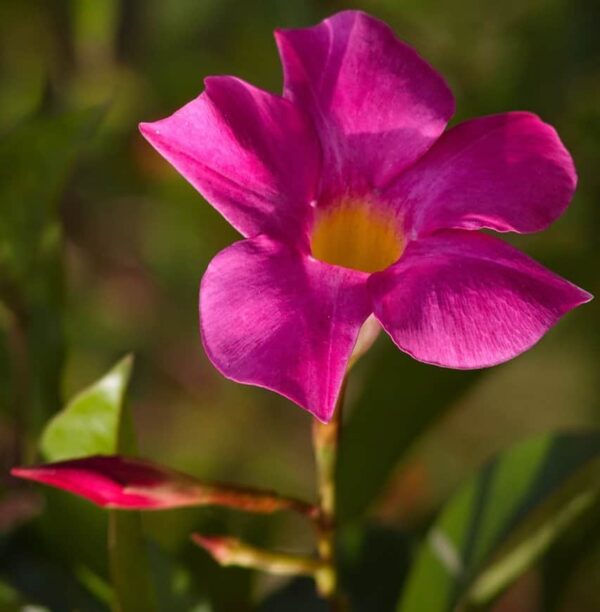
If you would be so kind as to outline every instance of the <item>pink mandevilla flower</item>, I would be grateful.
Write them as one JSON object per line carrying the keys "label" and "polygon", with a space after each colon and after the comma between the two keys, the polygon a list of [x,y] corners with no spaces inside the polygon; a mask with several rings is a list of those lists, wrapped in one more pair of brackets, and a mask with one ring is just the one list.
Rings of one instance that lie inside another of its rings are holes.
{"label": "pink mandevilla flower", "polygon": [[514,112],[476,118],[445,131],[454,110],[453,96],[443,79],[384,23],[359,11],[344,11],[311,28],[276,31],[276,39],[285,74],[284,96],[268,93],[232,76],[207,77],[203,94],[166,119],[139,126],[145,137],[245,238],[220,252],[209,265],[200,289],[201,337],[210,360],[225,376],[239,382],[263,386],[284,395],[326,423],[331,417],[359,333],[366,320],[378,322],[400,349],[422,362],[458,369],[480,368],[504,362],[531,347],[565,313],[592,297],[497,238],[474,230],[526,233],[544,229],[564,212],[576,187],[574,162],[553,128],[531,112]]}

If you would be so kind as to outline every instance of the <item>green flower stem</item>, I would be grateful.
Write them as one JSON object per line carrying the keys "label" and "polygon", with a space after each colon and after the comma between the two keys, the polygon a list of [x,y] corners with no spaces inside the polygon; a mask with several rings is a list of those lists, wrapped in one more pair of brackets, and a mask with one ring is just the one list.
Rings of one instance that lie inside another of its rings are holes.
{"label": "green flower stem", "polygon": [[313,424],[313,443],[314,447],[318,482],[319,504],[318,552],[321,559],[325,564],[325,569],[315,576],[319,593],[331,602],[333,610],[340,609],[338,594],[338,582],[335,553],[336,501],[336,472],[342,420],[342,411],[345,395],[346,381],[344,381],[332,420],[325,424],[315,420]]}
{"label": "green flower stem", "polygon": [[195,534],[191,537],[195,543],[204,549],[222,566],[235,566],[261,570],[273,574],[293,576],[310,576],[314,578],[319,594],[330,603],[333,612],[345,610],[345,604],[338,591],[338,582],[335,547],[336,529],[336,470],[346,384],[345,380],[331,421],[325,424],[315,420],[313,424],[313,440],[317,473],[319,502],[317,506],[293,498],[283,497],[273,492],[256,489],[249,489],[217,484],[202,487],[202,504],[224,506],[248,512],[269,513],[285,510],[295,511],[309,519],[315,528],[317,537],[318,558],[273,552],[252,546],[235,538],[223,536],[209,536]]}
{"label": "green flower stem", "polygon": [[205,549],[221,566],[236,566],[262,570],[276,575],[309,576],[316,577],[326,569],[326,565],[322,560],[304,556],[272,552],[252,546],[235,538],[218,536],[207,536],[195,533],[192,538],[195,543]]}

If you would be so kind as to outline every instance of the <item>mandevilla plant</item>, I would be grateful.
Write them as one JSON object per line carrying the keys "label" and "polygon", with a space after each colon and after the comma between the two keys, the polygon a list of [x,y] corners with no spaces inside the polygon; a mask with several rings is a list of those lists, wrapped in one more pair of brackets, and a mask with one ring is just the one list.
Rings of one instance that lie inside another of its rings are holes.
{"label": "mandevilla plant", "polygon": [[[233,76],[208,77],[202,94],[169,117],[139,126],[147,141],[201,193],[244,238],[216,255],[202,279],[199,303],[202,342],[209,359],[223,375],[235,381],[272,389],[311,413],[319,492],[316,505],[267,491],[203,482],[154,463],[120,454],[122,446],[86,458],[73,454],[44,465],[15,468],[12,474],[73,492],[103,507],[122,510],[161,510],[185,506],[217,505],[255,513],[298,512],[313,524],[316,537],[315,556],[294,555],[260,549],[233,537],[195,534],[192,539],[223,565],[237,565],[285,575],[314,577],[319,594],[337,611],[350,605],[341,590],[336,555],[336,471],[346,380],[352,366],[384,329],[399,349],[421,362],[456,369],[476,369],[503,363],[533,346],[565,313],[590,300],[592,295],[548,270],[497,237],[476,230],[525,233],[544,230],[566,210],[578,182],[573,161],[553,128],[531,112],[512,112],[473,119],[446,130],[455,108],[452,93],[441,76],[382,22],[360,11],[343,11],[308,29],[278,30],[275,35],[285,74],[283,96],[263,91]],[[545,549],[559,529],[592,504],[599,487],[568,485],[547,509],[543,532],[534,543],[515,537],[498,557],[495,548],[543,499],[530,495],[537,471],[554,439],[544,438],[520,447],[498,460],[498,490],[485,520],[471,534],[469,554],[464,555],[476,481],[469,484],[447,507],[419,553],[398,609],[432,612],[489,601]],[[587,475],[598,454],[598,438],[573,435],[560,440],[570,449],[582,449],[571,467]],[[62,414],[47,428],[44,440],[70,435]],[[563,472],[543,490],[554,495],[574,472]],[[85,421],[85,401],[66,409]],[[427,585],[436,580],[448,586],[430,595]],[[532,472],[523,473],[515,457],[525,457]],[[104,380],[105,393],[116,389]]]}

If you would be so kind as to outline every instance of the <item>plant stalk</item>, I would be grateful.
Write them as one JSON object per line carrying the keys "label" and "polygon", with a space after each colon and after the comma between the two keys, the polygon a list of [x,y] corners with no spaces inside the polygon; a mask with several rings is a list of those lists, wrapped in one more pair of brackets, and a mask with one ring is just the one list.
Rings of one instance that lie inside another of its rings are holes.
{"label": "plant stalk", "polygon": [[318,528],[319,507],[296,498],[284,496],[272,491],[257,488],[243,487],[220,483],[213,484],[203,484],[199,489],[198,495],[199,505],[212,505],[231,508],[244,512],[264,514],[270,514],[283,511],[291,511],[305,517]]}
{"label": "plant stalk", "polygon": [[315,575],[318,590],[321,596],[329,601],[333,610],[341,610],[342,606],[338,591],[339,587],[336,563],[336,475],[342,420],[342,411],[344,402],[346,386],[346,380],[344,380],[332,419],[329,423],[313,422],[313,442],[315,454],[318,484],[319,508],[318,539],[317,543],[319,555],[324,564],[324,569]]}

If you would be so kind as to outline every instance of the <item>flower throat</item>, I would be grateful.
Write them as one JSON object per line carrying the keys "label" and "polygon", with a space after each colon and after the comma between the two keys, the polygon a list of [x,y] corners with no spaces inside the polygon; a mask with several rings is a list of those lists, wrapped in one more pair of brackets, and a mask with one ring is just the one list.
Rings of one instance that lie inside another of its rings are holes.
{"label": "flower throat", "polygon": [[362,200],[346,200],[339,204],[317,212],[311,239],[312,254],[315,258],[328,263],[370,273],[385,269],[399,258],[404,248],[404,241],[397,217]]}

